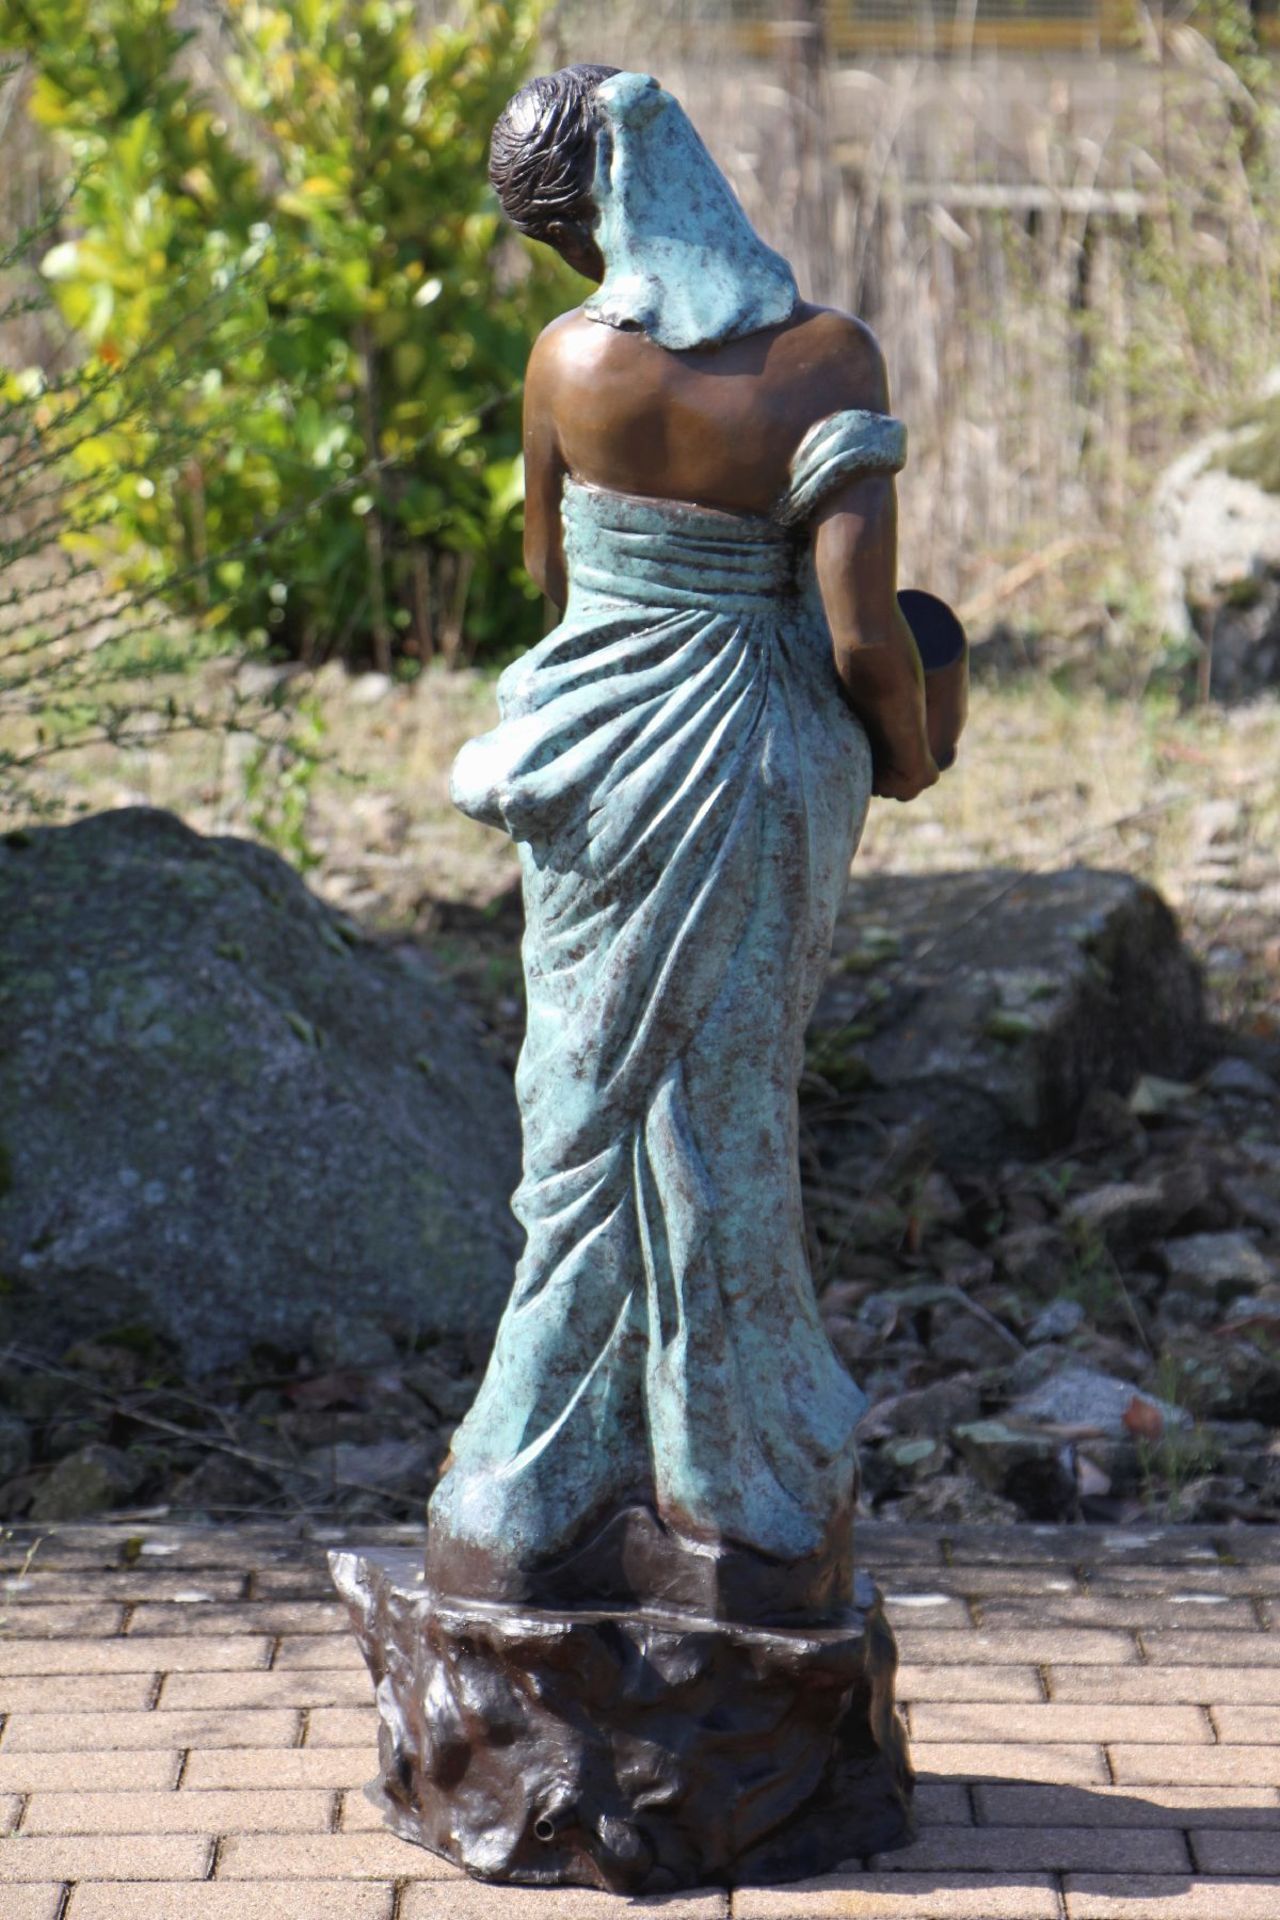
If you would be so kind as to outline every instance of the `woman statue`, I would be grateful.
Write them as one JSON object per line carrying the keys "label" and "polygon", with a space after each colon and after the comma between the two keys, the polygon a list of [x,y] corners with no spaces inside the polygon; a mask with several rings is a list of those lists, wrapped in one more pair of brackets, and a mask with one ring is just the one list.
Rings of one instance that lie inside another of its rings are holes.
{"label": "woman statue", "polygon": [[517,1076],[526,1160],[514,1207],[528,1240],[487,1375],[429,1509],[428,1572],[436,1587],[469,1596],[515,1600],[667,1594],[737,1617],[814,1616],[848,1594],[855,1426],[866,1404],[823,1333],[806,1259],[798,1171],[796,1094],[804,1033],[823,975],[849,868],[872,791],[907,801],[934,782],[918,652],[895,599],[895,475],[906,451],[874,337],[855,319],[802,302],[788,264],[761,242],[678,103],[649,76],[581,66],[530,83],[508,106],[493,135],[491,177],[514,225],[555,248],[600,289],[536,342],[525,387],[526,564],[565,619],[500,679],[500,725],[462,750],[452,774],[455,803],[517,841],[523,871],[528,1028]]}
{"label": "woman statue", "polygon": [[894,1644],[871,1582],[852,1573],[855,1426],[865,1402],[824,1335],[806,1262],[798,1171],[796,1098],[803,1039],[871,792],[907,801],[934,782],[919,655],[895,599],[895,474],[905,455],[875,340],[856,320],[802,302],[787,264],[760,241],[677,102],[649,76],[580,66],[531,83],[509,104],[493,136],[492,177],[509,216],[600,285],[536,343],[526,386],[527,560],[564,619],[499,681],[501,723],[458,755],[452,789],[460,808],[513,836],[523,869],[528,1027],[517,1078],[526,1158],[514,1206],[528,1239],[490,1366],[430,1505],[425,1578],[408,1556],[374,1550],[332,1556],[378,1689],[382,1778],[375,1794],[396,1831],[487,1877],[640,1891],[795,1876],[900,1843],[910,1831],[911,1770],[893,1700]]}

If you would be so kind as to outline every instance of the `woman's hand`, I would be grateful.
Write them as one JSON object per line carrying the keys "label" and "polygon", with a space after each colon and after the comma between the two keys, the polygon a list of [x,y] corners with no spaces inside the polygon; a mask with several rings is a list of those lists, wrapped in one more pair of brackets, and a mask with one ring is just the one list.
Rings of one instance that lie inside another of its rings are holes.
{"label": "woman's hand", "polygon": [[925,741],[916,752],[889,758],[874,757],[872,791],[874,795],[908,803],[938,782],[941,774]]}

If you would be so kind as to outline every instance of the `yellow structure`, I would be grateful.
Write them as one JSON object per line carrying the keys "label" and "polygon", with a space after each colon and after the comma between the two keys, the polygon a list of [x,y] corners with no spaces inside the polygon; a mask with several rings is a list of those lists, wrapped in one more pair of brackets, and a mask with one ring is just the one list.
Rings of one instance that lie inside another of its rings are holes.
{"label": "yellow structure", "polygon": [[[835,55],[859,57],[883,53],[933,52],[950,54],[995,49],[1008,52],[1093,54],[1131,49],[1138,39],[1137,0],[826,0],[822,7],[829,46]],[[788,27],[779,21],[780,8],[766,0],[752,7],[739,32],[755,51],[768,52]],[[1280,45],[1280,0],[1252,0],[1259,39]]]}

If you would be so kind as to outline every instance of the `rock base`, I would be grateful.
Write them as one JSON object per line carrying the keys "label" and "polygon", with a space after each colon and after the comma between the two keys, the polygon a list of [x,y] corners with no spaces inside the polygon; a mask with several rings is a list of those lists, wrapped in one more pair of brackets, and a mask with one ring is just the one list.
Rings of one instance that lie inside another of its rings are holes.
{"label": "rock base", "polygon": [[419,1559],[408,1551],[333,1552],[329,1560],[378,1690],[381,1774],[369,1791],[395,1832],[483,1878],[539,1885],[576,1884],[633,1894],[808,1877],[852,1858],[893,1848],[911,1838],[911,1767],[893,1692],[897,1652],[875,1588],[860,1575],[853,1605],[825,1624],[795,1628],[742,1625],[672,1610],[555,1611],[447,1598],[427,1588]]}

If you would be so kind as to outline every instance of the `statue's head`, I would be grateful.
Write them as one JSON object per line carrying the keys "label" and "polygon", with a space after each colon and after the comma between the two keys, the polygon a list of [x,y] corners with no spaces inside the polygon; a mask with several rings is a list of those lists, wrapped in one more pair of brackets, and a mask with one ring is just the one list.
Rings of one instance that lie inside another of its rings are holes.
{"label": "statue's head", "polygon": [[519,231],[554,248],[577,271],[599,283],[606,267],[594,232],[597,214],[592,195],[600,121],[596,101],[597,87],[619,70],[601,65],[577,65],[532,80],[511,99],[494,128],[491,141],[489,175],[505,213]]}

